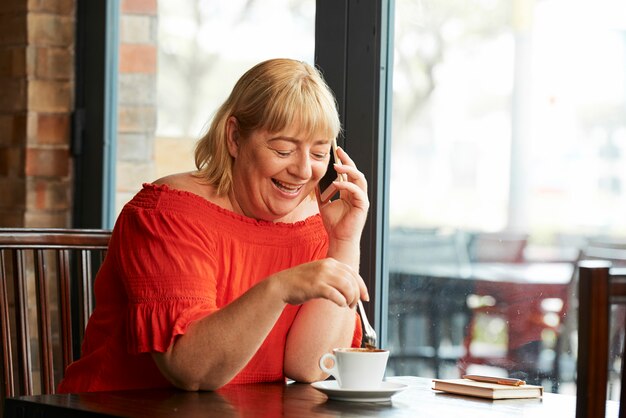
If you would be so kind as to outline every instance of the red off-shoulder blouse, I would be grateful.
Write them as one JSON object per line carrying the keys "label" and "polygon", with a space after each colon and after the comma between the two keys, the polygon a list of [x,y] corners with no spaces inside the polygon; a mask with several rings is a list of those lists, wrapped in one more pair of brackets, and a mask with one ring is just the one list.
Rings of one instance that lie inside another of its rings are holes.
{"label": "red off-shoulder blouse", "polygon": [[[165,352],[177,336],[184,334],[191,323],[224,307],[255,284],[274,273],[302,263],[325,257],[328,246],[328,238],[319,214],[293,224],[257,221],[226,210],[194,194],[161,186],[147,184],[124,208],[117,220],[106,257],[95,281],[96,306],[87,326],[80,359],[69,366],[58,388],[58,392],[77,392],[162,387],[172,386],[161,374],[152,359],[151,352]],[[283,362],[286,337],[300,307],[288,305],[256,354],[230,384],[284,381]],[[356,317],[353,346],[359,346],[361,339],[360,323]]]}

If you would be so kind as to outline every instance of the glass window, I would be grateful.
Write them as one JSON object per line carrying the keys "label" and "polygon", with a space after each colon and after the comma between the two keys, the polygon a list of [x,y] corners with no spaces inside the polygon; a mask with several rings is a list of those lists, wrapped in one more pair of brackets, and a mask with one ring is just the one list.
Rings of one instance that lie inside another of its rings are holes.
{"label": "glass window", "polygon": [[626,117],[626,7],[622,1],[506,0],[396,0],[390,198],[389,340],[391,373],[454,377],[468,371],[517,376],[555,391],[570,392],[574,386],[576,321],[574,264],[595,241],[608,241],[613,248],[626,248]]}

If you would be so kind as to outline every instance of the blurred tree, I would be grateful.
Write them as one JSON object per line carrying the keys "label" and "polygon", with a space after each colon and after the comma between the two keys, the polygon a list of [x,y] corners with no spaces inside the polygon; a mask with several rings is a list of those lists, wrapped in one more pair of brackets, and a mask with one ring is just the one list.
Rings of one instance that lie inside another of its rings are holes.
{"label": "blurred tree", "polygon": [[394,93],[394,122],[403,126],[416,120],[422,112],[436,86],[437,66],[444,61],[447,50],[463,46],[494,37],[506,31],[510,31],[512,6],[510,1],[471,0],[396,0],[396,10],[402,10],[402,13],[396,13],[395,35],[394,82],[398,87]]}
{"label": "blurred tree", "polygon": [[[201,85],[206,78],[210,78],[220,58],[220,53],[215,49],[208,49],[203,43],[202,33],[213,25],[227,26],[234,30],[239,25],[246,21],[257,0],[227,1],[196,0],[184,2],[161,0],[159,4],[159,17],[161,21],[159,28],[159,78],[166,81],[159,86],[159,118],[162,126],[166,126],[165,130],[183,136],[198,136],[196,123],[197,119],[207,119],[206,110],[203,105]],[[221,42],[218,38],[214,42]]]}

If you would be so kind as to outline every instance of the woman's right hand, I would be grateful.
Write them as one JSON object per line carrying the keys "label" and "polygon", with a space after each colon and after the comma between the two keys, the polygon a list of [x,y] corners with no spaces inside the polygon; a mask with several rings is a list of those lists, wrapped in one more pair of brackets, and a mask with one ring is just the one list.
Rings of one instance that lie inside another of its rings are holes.
{"label": "woman's right hand", "polygon": [[323,221],[328,233],[330,241],[352,242],[358,245],[366,221],[369,204],[367,192],[367,182],[365,176],[357,168],[355,163],[343,149],[338,146],[337,151],[338,162],[334,166],[335,171],[346,180],[336,180],[331,186],[340,192],[340,199],[323,204],[318,198],[318,203]]}
{"label": "woman's right hand", "polygon": [[362,278],[352,267],[333,258],[327,258],[307,263],[273,274],[269,279],[277,283],[284,302],[293,305],[298,305],[317,298],[327,299],[342,307],[348,306],[353,309],[359,299],[369,300],[366,286]]}

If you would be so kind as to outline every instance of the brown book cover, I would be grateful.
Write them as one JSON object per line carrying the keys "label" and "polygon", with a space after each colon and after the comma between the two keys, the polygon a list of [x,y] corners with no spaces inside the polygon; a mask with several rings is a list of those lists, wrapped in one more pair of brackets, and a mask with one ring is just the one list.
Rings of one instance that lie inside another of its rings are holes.
{"label": "brown book cover", "polygon": [[461,395],[473,396],[490,399],[536,398],[542,397],[543,393],[543,387],[539,386],[526,384],[518,386],[481,382],[465,379],[433,379],[433,389],[439,391]]}

